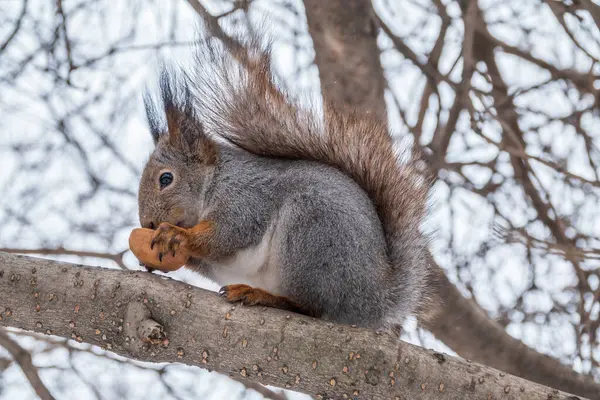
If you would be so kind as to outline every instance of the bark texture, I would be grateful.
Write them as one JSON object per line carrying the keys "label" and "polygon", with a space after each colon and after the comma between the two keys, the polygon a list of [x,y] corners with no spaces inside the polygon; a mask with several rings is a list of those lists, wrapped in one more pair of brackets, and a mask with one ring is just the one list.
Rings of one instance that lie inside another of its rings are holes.
{"label": "bark texture", "polygon": [[4,253],[0,253],[0,325],[60,336],[96,345],[123,356],[151,362],[178,362],[210,369],[235,377],[291,389],[324,398],[388,399],[550,399],[577,399],[571,395],[471,362],[426,350],[369,330],[338,325],[274,309],[255,307],[232,306],[211,292],[146,272],[131,272],[88,267]]}

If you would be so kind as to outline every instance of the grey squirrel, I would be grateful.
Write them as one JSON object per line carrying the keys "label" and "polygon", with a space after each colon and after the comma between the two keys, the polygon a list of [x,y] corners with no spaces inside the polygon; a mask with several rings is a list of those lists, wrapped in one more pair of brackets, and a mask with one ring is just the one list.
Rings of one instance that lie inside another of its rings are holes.
{"label": "grey squirrel", "polygon": [[139,216],[142,227],[157,229],[152,242],[162,254],[176,251],[183,243],[193,256],[186,266],[223,286],[219,293],[231,302],[276,307],[343,323],[375,328],[398,327],[408,315],[421,312],[430,292],[432,274],[427,252],[428,238],[421,230],[432,179],[419,166],[417,153],[406,152],[402,163],[384,123],[368,115],[338,109],[326,103],[321,113],[300,105],[279,88],[272,73],[270,51],[255,38],[245,44],[228,50],[213,39],[199,41],[192,73],[163,69],[160,80],[160,110],[150,96],[145,96],[145,106],[155,147],[143,172],[139,190]]}

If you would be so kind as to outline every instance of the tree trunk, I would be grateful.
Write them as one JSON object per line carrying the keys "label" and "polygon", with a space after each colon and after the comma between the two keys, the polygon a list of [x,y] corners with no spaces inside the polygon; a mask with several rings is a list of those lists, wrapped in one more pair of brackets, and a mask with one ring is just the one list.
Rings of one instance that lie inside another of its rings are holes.
{"label": "tree trunk", "polygon": [[377,28],[375,23],[374,14],[370,1],[360,0],[304,0],[308,26],[314,45],[324,100],[332,102],[338,106],[342,106],[368,113],[374,113],[385,119],[386,111],[384,96],[386,82],[382,74],[373,74],[373,71],[381,71],[380,54],[377,44]]}
{"label": "tree trunk", "polygon": [[210,369],[229,375],[327,398],[392,399],[480,399],[485,398],[556,399],[573,399],[568,394],[503,373],[486,366],[426,350],[369,330],[345,326],[265,307],[246,307],[227,303],[214,293],[150,273],[94,268],[23,256],[0,253],[0,325],[55,335],[99,346],[122,356],[153,362],[178,362]]}

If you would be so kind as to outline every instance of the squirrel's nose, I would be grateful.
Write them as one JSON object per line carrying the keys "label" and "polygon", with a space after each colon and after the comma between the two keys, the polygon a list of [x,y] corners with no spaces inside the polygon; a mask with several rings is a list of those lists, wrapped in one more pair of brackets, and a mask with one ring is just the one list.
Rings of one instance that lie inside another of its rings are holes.
{"label": "squirrel's nose", "polygon": [[144,220],[146,221],[141,221],[141,224],[143,228],[146,228],[154,230],[156,228],[156,224],[151,220]]}

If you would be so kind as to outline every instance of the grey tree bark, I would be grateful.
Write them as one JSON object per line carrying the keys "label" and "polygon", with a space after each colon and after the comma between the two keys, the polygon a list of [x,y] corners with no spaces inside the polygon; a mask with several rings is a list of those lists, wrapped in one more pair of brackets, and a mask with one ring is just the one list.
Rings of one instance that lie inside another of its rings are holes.
{"label": "grey tree bark", "polygon": [[475,363],[426,350],[369,330],[335,324],[270,308],[237,306],[225,302],[214,293],[150,273],[96,268],[4,253],[0,253],[0,325],[60,336],[95,345],[123,356],[151,362],[178,362],[210,369],[235,377],[286,388],[324,398],[393,399],[479,399],[483,398],[538,399],[573,399],[577,397]]}

